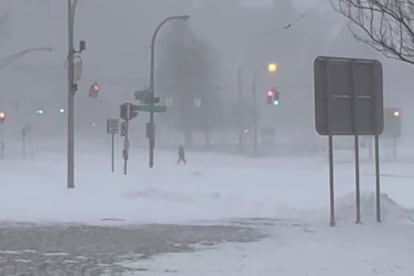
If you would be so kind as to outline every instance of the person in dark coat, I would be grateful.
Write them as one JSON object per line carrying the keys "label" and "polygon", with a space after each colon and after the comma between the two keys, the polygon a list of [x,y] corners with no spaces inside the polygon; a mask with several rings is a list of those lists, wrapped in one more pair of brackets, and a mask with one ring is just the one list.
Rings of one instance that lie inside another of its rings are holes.
{"label": "person in dark coat", "polygon": [[178,158],[177,165],[181,163],[182,162],[183,162],[185,166],[186,163],[185,154],[184,148],[181,144],[178,149]]}

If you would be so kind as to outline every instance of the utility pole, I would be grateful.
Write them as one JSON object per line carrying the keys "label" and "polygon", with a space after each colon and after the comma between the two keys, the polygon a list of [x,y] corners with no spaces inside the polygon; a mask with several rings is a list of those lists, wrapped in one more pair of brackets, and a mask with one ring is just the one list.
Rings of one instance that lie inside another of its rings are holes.
{"label": "utility pole", "polygon": [[68,0],[68,54],[67,58],[68,66],[68,99],[67,108],[68,110],[67,145],[67,188],[71,189],[75,187],[74,180],[74,97],[77,90],[77,84],[75,83],[74,64],[75,53],[80,53],[86,49],[86,43],[83,41],[80,42],[79,52],[74,49],[74,28],[75,14],[76,6],[79,0]]}
{"label": "utility pole", "polygon": [[67,156],[68,160],[67,169],[68,169],[67,176],[67,188],[69,189],[75,187],[74,182],[74,99],[75,87],[73,78],[74,74],[74,67],[73,63],[74,57],[74,47],[73,43],[74,37],[74,5],[77,4],[71,1],[73,0],[68,0],[68,64],[68,115],[67,144]]}

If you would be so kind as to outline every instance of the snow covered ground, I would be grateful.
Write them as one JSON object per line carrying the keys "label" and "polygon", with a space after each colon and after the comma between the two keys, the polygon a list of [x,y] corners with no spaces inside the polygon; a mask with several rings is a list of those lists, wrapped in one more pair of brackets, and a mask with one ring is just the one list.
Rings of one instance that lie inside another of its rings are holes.
{"label": "snow covered ground", "polygon": [[146,269],[142,273],[126,274],[127,275],[169,275],[174,272],[178,275],[188,276],[193,275],[258,275],[262,276],[283,275],[294,276],[301,275],[305,276],[334,275],[339,276],[358,275],[401,275],[408,276],[413,275],[414,269],[413,259],[414,253],[414,235],[412,225],[343,225],[333,229],[319,225],[305,226],[307,227],[276,224],[272,228],[273,234],[270,238],[254,243],[241,244],[237,243],[230,243],[192,253],[174,254],[167,254],[157,258],[129,265],[132,267]]}
{"label": "snow covered ground", "polygon": [[110,173],[110,155],[108,149],[95,146],[79,146],[76,158],[76,189],[66,190],[66,161],[63,153],[36,153],[33,159],[26,160],[11,156],[1,162],[0,221],[58,222],[77,222],[94,224],[179,223],[228,223],[234,219],[253,222],[256,217],[271,222],[256,226],[271,234],[269,238],[255,243],[227,243],[190,253],[168,254],[140,262],[125,265],[142,267],[143,273],[133,275],[168,275],[174,272],[178,275],[405,275],[414,275],[414,248],[413,197],[414,187],[412,170],[413,160],[406,156],[402,161],[382,162],[382,190],[383,224],[375,224],[375,208],[373,164],[368,162],[361,163],[362,213],[362,225],[354,225],[354,171],[350,153],[339,158],[335,167],[337,227],[329,228],[328,166],[325,154],[299,157],[282,157],[255,159],[212,153],[188,153],[189,165],[176,167],[176,151],[156,151],[156,168],[147,169],[147,154],[145,150],[133,149],[129,163],[128,176],[123,176],[120,156],[117,151],[116,173]]}

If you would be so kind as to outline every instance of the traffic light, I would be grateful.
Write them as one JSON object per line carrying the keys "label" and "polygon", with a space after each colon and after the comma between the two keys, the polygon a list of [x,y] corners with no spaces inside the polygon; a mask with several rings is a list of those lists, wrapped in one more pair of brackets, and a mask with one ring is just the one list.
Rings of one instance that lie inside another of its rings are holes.
{"label": "traffic light", "polygon": [[275,106],[279,105],[279,92],[277,90],[273,89],[269,89],[266,94],[267,99],[267,103],[269,104],[273,104]]}
{"label": "traffic light", "polygon": [[0,112],[0,122],[3,123],[5,121],[6,117],[6,113],[4,112]]}
{"label": "traffic light", "polygon": [[137,117],[138,113],[138,106],[131,104],[130,107],[129,118],[131,119]]}
{"label": "traffic light", "polygon": [[100,87],[98,83],[96,82],[94,82],[91,86],[89,90],[89,97],[97,98],[96,97],[98,96],[100,89]]}
{"label": "traffic light", "polygon": [[35,114],[42,115],[45,113],[44,109],[40,108],[35,111],[37,113]]}
{"label": "traffic light", "polygon": [[280,105],[279,104],[279,93],[278,91],[274,91],[275,93],[274,92],[273,102],[272,102],[274,106]]}
{"label": "traffic light", "polygon": [[136,117],[138,114],[138,106],[130,103],[125,103],[120,106],[120,117],[125,120],[129,120]]}
{"label": "traffic light", "polygon": [[268,90],[267,93],[267,102],[268,104],[272,104],[274,96],[274,91],[272,90]]}

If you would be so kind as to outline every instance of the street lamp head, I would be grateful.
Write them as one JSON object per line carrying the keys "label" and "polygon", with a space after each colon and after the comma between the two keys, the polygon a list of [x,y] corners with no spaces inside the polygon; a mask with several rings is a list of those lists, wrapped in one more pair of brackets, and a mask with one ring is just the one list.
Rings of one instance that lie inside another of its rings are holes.
{"label": "street lamp head", "polygon": [[188,21],[190,18],[190,16],[189,15],[185,15],[181,17],[184,21]]}
{"label": "street lamp head", "polygon": [[269,72],[273,73],[277,71],[278,67],[276,63],[269,63],[268,66],[268,72]]}

